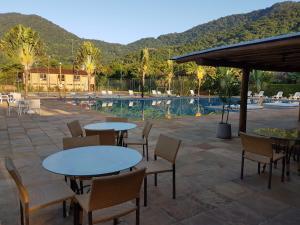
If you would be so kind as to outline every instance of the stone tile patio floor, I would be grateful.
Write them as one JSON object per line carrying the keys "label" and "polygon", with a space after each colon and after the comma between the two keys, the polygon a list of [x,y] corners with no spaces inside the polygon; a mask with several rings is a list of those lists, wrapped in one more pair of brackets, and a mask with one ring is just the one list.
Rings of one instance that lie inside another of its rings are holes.
{"label": "stone tile patio floor", "polygon": [[[280,183],[280,167],[274,171],[272,191],[267,189],[267,174],[257,175],[257,165],[246,160],[245,180],[240,180],[241,147],[239,138],[235,137],[231,140],[220,140],[215,137],[215,128],[219,118],[218,114],[196,118],[186,118],[167,120],[156,120],[150,136],[150,155],[153,156],[153,149],[159,134],[164,133],[179,138],[183,141],[177,160],[177,200],[172,200],[171,195],[171,174],[158,175],[158,187],[154,187],[153,180],[149,178],[149,206],[141,209],[141,225],[163,225],[172,224],[176,225],[211,224],[245,225],[260,224],[269,225],[286,224],[300,224],[300,178],[297,174],[296,165],[292,161],[291,172],[291,182]],[[76,106],[69,105],[55,100],[42,100],[42,116],[33,116],[23,115],[18,118],[15,114],[9,117],[6,116],[6,110],[4,106],[0,105],[0,225],[14,225],[19,224],[19,213],[17,192],[14,184],[5,170],[3,160],[5,156],[12,156],[27,186],[35,183],[46,182],[51,179],[63,179],[63,177],[46,172],[41,166],[41,161],[47,156],[62,149],[62,137],[70,135],[65,123],[77,118],[83,124],[103,120],[105,116],[93,111],[83,110]],[[298,109],[273,110],[265,109],[248,112],[248,132],[258,127],[279,127],[290,128],[299,127],[297,120]],[[38,225],[72,225],[72,216],[62,218],[61,204],[41,210],[33,215],[31,224]],[[238,113],[232,113],[231,118],[233,129],[236,134],[238,123]],[[121,224],[134,224],[134,215],[128,215],[121,220]],[[138,128],[130,132],[131,136],[140,135],[142,122],[137,122]]]}

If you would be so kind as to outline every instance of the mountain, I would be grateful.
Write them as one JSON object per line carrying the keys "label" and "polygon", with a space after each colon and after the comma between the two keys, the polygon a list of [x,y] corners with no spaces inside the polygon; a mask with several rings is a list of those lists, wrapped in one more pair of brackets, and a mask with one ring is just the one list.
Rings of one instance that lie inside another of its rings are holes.
{"label": "mountain", "polygon": [[[136,51],[146,47],[159,49],[156,54],[163,54],[160,58],[164,59],[168,56],[166,49],[170,49],[172,54],[182,54],[191,51],[244,41],[259,38],[300,31],[300,2],[290,2],[278,3],[268,8],[251,12],[246,14],[241,14],[228,16],[203,24],[194,27],[181,33],[174,33],[162,35],[157,38],[145,38],[126,45],[112,43],[96,40],[89,40],[102,50],[102,61],[107,64],[114,59],[123,57],[127,55],[137,55]],[[80,42],[87,39],[82,39],[57,25],[37,15],[24,15],[17,13],[5,13],[0,15],[0,37],[13,26],[17,24],[21,24],[32,27],[34,30],[38,31],[41,37],[46,44],[48,53],[63,62],[72,62],[72,41],[74,52],[78,47]]]}
{"label": "mountain", "polygon": [[[25,15],[17,13],[5,13],[0,15],[0,37],[12,27],[18,24],[23,24],[24,26],[28,26],[32,28],[38,32],[45,43],[47,47],[48,52],[52,55],[59,60],[64,61],[72,61],[72,41],[73,43],[73,49],[76,50],[82,41],[87,39],[82,39],[75,35],[67,31],[63,28],[39,16],[35,15]],[[116,44],[108,43],[103,41],[95,40],[90,40],[98,47],[102,50],[102,53],[108,61],[113,59],[114,56],[120,55],[126,52],[127,47],[120,44]]]}

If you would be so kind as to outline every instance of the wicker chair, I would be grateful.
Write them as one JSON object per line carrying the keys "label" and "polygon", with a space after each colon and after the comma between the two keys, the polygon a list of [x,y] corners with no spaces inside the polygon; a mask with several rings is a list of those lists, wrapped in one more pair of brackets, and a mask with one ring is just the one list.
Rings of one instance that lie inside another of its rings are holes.
{"label": "wicker chair", "polygon": [[9,158],[5,158],[5,165],[7,170],[13,179],[17,187],[19,194],[21,222],[21,225],[30,225],[30,218],[29,220],[30,215],[36,211],[49,206],[59,203],[63,203],[63,216],[66,216],[66,200],[73,200],[74,194],[68,186],[62,181],[51,181],[38,185],[26,187],[23,184],[22,179],[12,160]]}
{"label": "wicker chair", "polygon": [[72,136],[73,137],[81,137],[79,136],[83,137],[84,135],[83,129],[82,128],[78,120],[74,120],[74,121],[67,123],[67,125]]}
{"label": "wicker chair", "polygon": [[[128,118],[116,117],[106,117],[105,120],[107,122],[124,122],[124,123],[128,122]],[[117,143],[119,143],[119,139],[121,135],[123,138],[127,138],[128,136],[128,131],[123,131],[122,133],[118,133],[117,131]],[[123,145],[123,143],[120,144]]]}
{"label": "wicker chair", "polygon": [[133,145],[141,145],[143,149],[143,156],[145,156],[145,146],[146,148],[146,155],[147,161],[149,160],[148,147],[149,149],[148,142],[148,137],[150,132],[153,125],[153,124],[148,121],[147,121],[144,126],[142,133],[142,137],[140,138],[124,138],[123,142],[124,146]]}
{"label": "wicker chair", "polygon": [[[140,191],[142,182],[145,175],[145,168],[124,174],[98,178],[93,179],[92,182],[91,192],[89,194],[81,195],[77,195],[76,199],[78,203],[75,208],[75,224],[78,224],[80,217],[81,219],[85,216],[80,216],[82,211],[86,213],[88,217],[88,224],[90,225],[108,221],[113,220],[116,225],[119,218],[133,212],[136,212],[136,224],[139,225],[140,213]],[[131,202],[132,200],[136,200],[136,205]]]}
{"label": "wicker chair", "polygon": [[260,168],[261,164],[268,164],[269,166],[269,176],[268,187],[270,190],[271,186],[272,176],[272,172],[273,164],[279,160],[282,160],[282,175],[281,179],[283,183],[284,179],[285,167],[286,161],[286,157],[285,153],[279,152],[274,151],[273,147],[274,139],[259,136],[247,134],[242,132],[240,132],[241,140],[243,149],[242,153],[241,174],[241,179],[243,179],[244,173],[244,159],[247,159],[258,163],[258,172],[260,175]]}
{"label": "wicker chair", "polygon": [[107,130],[97,131],[85,130],[86,134],[86,136],[93,136],[97,135],[99,138],[99,144],[102,145],[116,145],[116,135],[114,130]]}
{"label": "wicker chair", "polygon": [[144,206],[147,206],[147,176],[154,174],[155,182],[155,186],[157,186],[157,175],[160,173],[172,172],[172,189],[173,187],[172,195],[174,200],[176,197],[176,166],[175,166],[177,154],[181,144],[181,140],[178,140],[161,134],[156,145],[154,153],[154,160],[146,161],[141,162],[137,167],[138,168],[142,167],[146,167],[146,176],[144,179]]}

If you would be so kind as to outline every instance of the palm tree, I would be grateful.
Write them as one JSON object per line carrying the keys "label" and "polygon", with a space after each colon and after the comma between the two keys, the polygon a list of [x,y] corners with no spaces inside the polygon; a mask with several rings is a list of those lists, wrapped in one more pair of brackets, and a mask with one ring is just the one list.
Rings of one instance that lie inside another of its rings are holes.
{"label": "palm tree", "polygon": [[206,73],[205,72],[204,68],[202,66],[198,65],[195,63],[191,63],[189,67],[187,69],[187,73],[193,75],[195,75],[197,79],[198,83],[198,97],[200,94],[200,88],[202,84],[203,79]]}
{"label": "palm tree", "polygon": [[22,65],[24,70],[23,76],[23,80],[25,84],[25,96],[27,96],[28,90],[28,79],[32,65],[39,60],[39,59],[43,54],[43,45],[37,32],[33,30],[29,27],[25,27],[21,25],[17,25],[9,30],[4,36],[0,43],[0,48],[14,61]]}
{"label": "palm tree", "polygon": [[149,67],[149,50],[148,48],[144,48],[141,52],[140,59],[141,65],[142,81],[142,99],[144,96],[145,79],[145,77],[148,73]]}
{"label": "palm tree", "polygon": [[174,76],[174,74],[173,61],[171,60],[167,60],[167,69],[166,73],[168,84],[168,88],[169,92],[171,88],[171,83]]}
{"label": "palm tree", "polygon": [[270,79],[267,72],[256,70],[254,70],[251,74],[251,80],[253,81],[254,85],[255,88],[257,92],[258,92],[264,89],[267,85]]}
{"label": "palm tree", "polygon": [[80,67],[83,67],[86,72],[87,72],[88,76],[88,90],[90,93],[91,89],[91,77],[94,72],[95,72],[98,65],[98,63],[100,55],[100,50],[96,47],[90,42],[89,41],[85,41],[80,47],[77,53],[76,61],[76,65]]}

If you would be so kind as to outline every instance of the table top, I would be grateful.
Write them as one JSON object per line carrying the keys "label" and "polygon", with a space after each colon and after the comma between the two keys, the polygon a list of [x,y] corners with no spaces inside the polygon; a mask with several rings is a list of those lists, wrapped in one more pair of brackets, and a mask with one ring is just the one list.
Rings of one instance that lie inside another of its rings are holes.
{"label": "table top", "polygon": [[137,125],[133,123],[121,122],[99,122],[101,123],[97,123],[89,124],[85,126],[84,127],[85,130],[99,131],[102,130],[110,130],[112,129],[116,131],[124,131],[136,128]]}
{"label": "table top", "polygon": [[97,176],[106,175],[128,169],[138,164],[142,159],[141,154],[137,151],[133,149],[117,146],[89,146],[87,147],[83,147],[60,151],[49,156],[45,159],[42,164],[45,169],[51,172],[62,175],[71,176],[86,176],[90,177]]}
{"label": "table top", "polygon": [[298,129],[291,129],[273,128],[258,128],[260,129],[255,129],[254,132],[256,134],[263,136],[277,138],[291,140],[296,140],[296,141],[300,140],[300,130]]}

